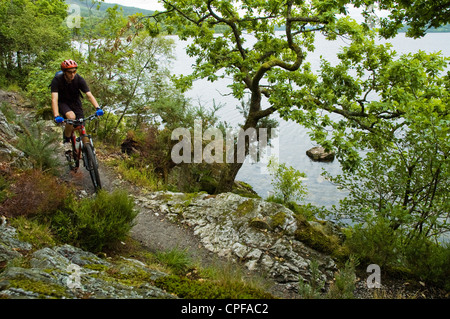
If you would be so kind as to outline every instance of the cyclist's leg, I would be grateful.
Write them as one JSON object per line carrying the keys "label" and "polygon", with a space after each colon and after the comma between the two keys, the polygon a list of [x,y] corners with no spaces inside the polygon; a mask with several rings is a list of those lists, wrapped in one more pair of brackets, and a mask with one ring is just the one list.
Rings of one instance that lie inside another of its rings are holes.
{"label": "cyclist's leg", "polygon": [[[73,125],[66,124],[64,134],[66,139],[70,139],[71,136],[73,131]],[[66,119],[75,120],[76,118],[76,116],[74,112],[72,111],[67,111],[69,112],[65,113],[65,117]]]}
{"label": "cyclist's leg", "polygon": [[[75,120],[76,119],[75,114],[68,104],[63,102],[58,103],[59,109],[59,113],[67,119]],[[68,142],[70,139],[73,129],[73,125],[70,125],[66,124],[63,136],[64,138],[64,142]]]}

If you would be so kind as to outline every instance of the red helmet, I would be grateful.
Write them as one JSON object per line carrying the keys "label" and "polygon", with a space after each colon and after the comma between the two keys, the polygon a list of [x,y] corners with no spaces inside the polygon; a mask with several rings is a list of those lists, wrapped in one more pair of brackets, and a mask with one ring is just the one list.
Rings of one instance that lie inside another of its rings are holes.
{"label": "red helmet", "polygon": [[61,69],[64,70],[73,68],[77,68],[78,66],[78,64],[74,61],[70,59],[68,60],[66,60],[61,63]]}

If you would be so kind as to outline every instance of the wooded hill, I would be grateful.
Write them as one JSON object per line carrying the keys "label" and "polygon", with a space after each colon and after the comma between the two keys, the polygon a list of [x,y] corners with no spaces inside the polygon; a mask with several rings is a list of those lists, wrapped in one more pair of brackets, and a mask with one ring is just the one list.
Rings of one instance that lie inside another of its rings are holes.
{"label": "wooded hill", "polygon": [[122,8],[125,16],[129,16],[133,15],[137,13],[141,13],[145,15],[150,15],[154,13],[154,11],[133,7],[124,6],[112,3],[96,2],[93,4],[91,0],[66,0],[66,3],[69,5],[75,4],[80,6],[81,10],[81,17],[98,16],[100,17],[105,15],[107,9],[112,8],[117,5],[118,7]]}

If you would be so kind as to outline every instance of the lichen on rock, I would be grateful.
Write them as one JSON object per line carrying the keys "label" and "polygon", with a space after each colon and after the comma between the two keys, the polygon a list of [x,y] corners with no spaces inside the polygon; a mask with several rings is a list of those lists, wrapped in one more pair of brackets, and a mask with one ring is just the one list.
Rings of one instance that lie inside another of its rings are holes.
{"label": "lichen on rock", "polygon": [[[315,229],[303,218],[299,218],[294,212],[282,205],[256,198],[246,198],[233,193],[226,193],[215,196],[204,194],[197,194],[186,203],[183,194],[171,193],[170,200],[164,200],[163,192],[151,193],[145,198],[139,197],[140,204],[147,206],[151,203],[153,212],[157,214],[165,214],[175,222],[192,227],[194,234],[198,237],[205,248],[220,256],[243,262],[249,270],[259,270],[264,272],[280,283],[296,290],[299,280],[309,280],[311,276],[310,265],[312,260],[318,261],[320,274],[327,281],[331,281],[337,268],[335,263],[330,254],[334,243],[325,233],[317,231],[312,237],[308,237],[308,233]],[[326,244],[330,244],[330,249],[325,249]]]}

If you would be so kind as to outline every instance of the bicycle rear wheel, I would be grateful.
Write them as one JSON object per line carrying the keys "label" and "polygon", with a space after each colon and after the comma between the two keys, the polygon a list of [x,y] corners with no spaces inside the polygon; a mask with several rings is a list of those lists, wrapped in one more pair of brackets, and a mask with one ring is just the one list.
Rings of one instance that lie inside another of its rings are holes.
{"label": "bicycle rear wheel", "polygon": [[99,173],[98,168],[98,164],[94,151],[93,147],[90,143],[86,143],[85,145],[84,143],[84,160],[86,169],[89,171],[90,175],[94,188],[96,192],[100,190],[102,187]]}

